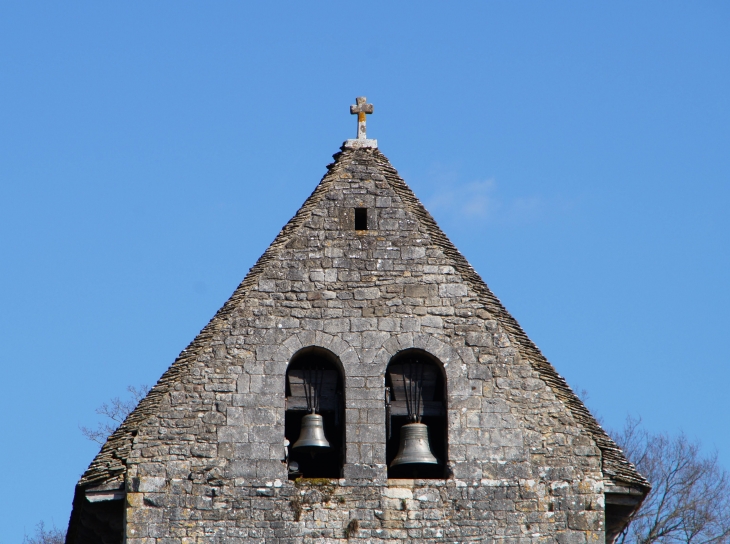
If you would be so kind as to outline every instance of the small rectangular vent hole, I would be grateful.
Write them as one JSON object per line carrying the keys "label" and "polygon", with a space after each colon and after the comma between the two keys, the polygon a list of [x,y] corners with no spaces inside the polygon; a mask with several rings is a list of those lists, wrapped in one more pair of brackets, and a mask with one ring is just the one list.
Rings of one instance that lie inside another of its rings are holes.
{"label": "small rectangular vent hole", "polygon": [[368,230],[367,212],[367,208],[355,208],[355,230]]}

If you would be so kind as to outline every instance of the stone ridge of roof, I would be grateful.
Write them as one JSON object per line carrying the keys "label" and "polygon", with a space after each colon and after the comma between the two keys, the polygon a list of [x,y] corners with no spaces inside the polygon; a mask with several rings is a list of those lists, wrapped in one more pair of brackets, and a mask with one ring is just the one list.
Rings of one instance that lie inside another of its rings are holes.
{"label": "stone ridge of roof", "polygon": [[271,244],[250,270],[231,296],[195,338],[180,354],[148,394],[109,438],[79,480],[78,486],[91,487],[123,481],[126,470],[126,462],[139,429],[146,420],[155,415],[164,397],[195,362],[200,352],[208,346],[233,310],[243,301],[268,263],[275,259],[288,242],[290,237],[308,218],[312,210],[346,166],[359,160],[373,161],[405,205],[425,226],[432,240],[453,261],[457,272],[472,286],[487,310],[497,318],[516,341],[522,353],[570,411],[577,422],[590,432],[602,452],[603,473],[610,478],[649,490],[651,485],[632,465],[583,404],[492,292],[466,259],[446,236],[420,201],[382,153],[375,148],[349,149],[342,146],[320,182],[289,222],[284,226]]}

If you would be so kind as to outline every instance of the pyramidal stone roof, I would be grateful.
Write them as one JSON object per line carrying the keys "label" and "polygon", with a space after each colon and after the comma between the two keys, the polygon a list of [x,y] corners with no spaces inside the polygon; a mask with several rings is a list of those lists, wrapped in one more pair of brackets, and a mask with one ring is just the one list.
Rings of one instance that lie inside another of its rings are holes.
{"label": "pyramidal stone roof", "polygon": [[433,218],[386,158],[377,148],[376,140],[367,140],[370,145],[353,145],[351,140],[345,143],[316,188],[251,269],[232,295],[191,343],[178,357],[147,395],[106,442],[79,481],[79,486],[106,488],[121,486],[134,439],[143,423],[157,414],[161,402],[189,370],[204,350],[208,349],[215,335],[225,327],[231,314],[245,299],[258,283],[259,277],[269,264],[280,258],[287,245],[336,183],[344,179],[370,178],[384,181],[417,221],[430,239],[430,244],[442,252],[451,262],[453,267],[477,294],[479,304],[496,319],[510,336],[521,357],[530,362],[531,366],[567,407],[575,420],[591,434],[602,453],[603,475],[618,484],[636,485],[647,490],[651,487],[647,480],[641,476],[580,400],[526,334],[463,256],[440,229]]}

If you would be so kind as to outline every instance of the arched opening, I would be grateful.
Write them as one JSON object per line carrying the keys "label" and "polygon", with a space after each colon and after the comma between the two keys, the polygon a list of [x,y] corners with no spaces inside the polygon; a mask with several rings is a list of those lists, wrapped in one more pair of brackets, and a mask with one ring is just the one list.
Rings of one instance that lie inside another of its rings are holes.
{"label": "arched opening", "polygon": [[289,443],[287,459],[289,479],[293,480],[300,477],[309,478],[341,478],[345,452],[344,398],[343,375],[340,363],[334,354],[322,348],[310,347],[299,351],[292,359],[286,372],[286,393],[285,436]]}
{"label": "arched opening", "polygon": [[445,478],[448,446],[446,378],[441,363],[423,350],[411,349],[399,353],[392,358],[386,370],[386,457],[389,478]]}

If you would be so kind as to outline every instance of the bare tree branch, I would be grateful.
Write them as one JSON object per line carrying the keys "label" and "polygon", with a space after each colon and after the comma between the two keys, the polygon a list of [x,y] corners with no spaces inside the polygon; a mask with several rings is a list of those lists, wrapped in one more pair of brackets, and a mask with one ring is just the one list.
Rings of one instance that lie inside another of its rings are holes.
{"label": "bare tree branch", "polygon": [[30,537],[24,534],[23,544],[64,544],[66,535],[65,531],[58,529],[54,524],[50,529],[46,530],[44,522],[40,521],[36,526],[36,530],[34,535]]}
{"label": "bare tree branch", "polygon": [[131,394],[131,398],[126,400],[122,400],[118,397],[113,398],[109,403],[103,403],[100,407],[96,409],[96,413],[107,418],[107,420],[99,422],[96,428],[92,428],[81,426],[80,429],[84,437],[101,445],[104,444],[108,436],[112,434],[147,394],[149,391],[149,386],[143,385],[139,387],[128,386],[127,391]]}
{"label": "bare tree branch", "polygon": [[730,544],[730,475],[719,465],[717,455],[702,456],[700,443],[690,441],[684,434],[672,438],[666,434],[651,434],[642,428],[640,420],[629,417],[623,429],[614,434],[614,438],[627,456],[653,485],[652,491],[626,529],[616,541],[621,544]]}

